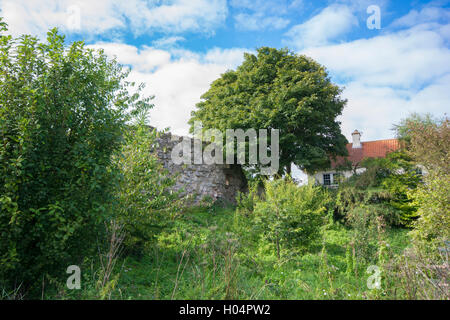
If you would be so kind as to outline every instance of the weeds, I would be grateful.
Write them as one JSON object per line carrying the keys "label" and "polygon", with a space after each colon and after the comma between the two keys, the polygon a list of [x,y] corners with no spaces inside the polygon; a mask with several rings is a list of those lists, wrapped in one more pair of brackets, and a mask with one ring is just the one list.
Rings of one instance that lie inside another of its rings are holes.
{"label": "weeds", "polygon": [[105,222],[105,227],[109,235],[109,247],[106,254],[102,254],[99,248],[99,260],[101,266],[98,283],[98,289],[100,294],[100,298],[103,299],[107,298],[110,299],[119,279],[120,273],[113,275],[118,259],[123,248],[122,246],[125,236],[123,225],[119,224],[118,222],[113,220],[108,223]]}

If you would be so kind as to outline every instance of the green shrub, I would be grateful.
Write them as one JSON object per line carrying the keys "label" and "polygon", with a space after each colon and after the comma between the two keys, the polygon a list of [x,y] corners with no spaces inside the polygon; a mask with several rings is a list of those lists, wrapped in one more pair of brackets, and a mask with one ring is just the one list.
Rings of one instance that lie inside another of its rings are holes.
{"label": "green shrub", "polygon": [[26,292],[40,285],[45,274],[64,276],[67,266],[80,263],[96,242],[97,237],[101,237],[103,222],[109,215],[117,171],[110,169],[111,156],[120,147],[123,128],[127,120],[138,110],[150,107],[147,99],[140,100],[138,92],[130,97],[128,90],[131,85],[123,80],[127,75],[116,61],[109,61],[104,53],[86,49],[82,42],[75,42],[69,47],[64,46],[64,38],[54,29],[48,33],[47,43],[40,43],[37,38],[25,35],[15,39],[8,35],[0,36],[0,281],[5,288],[20,286]]}
{"label": "green shrub", "polygon": [[277,255],[279,259],[283,247],[289,248],[306,249],[315,240],[319,238],[320,234],[320,226],[323,225],[325,216],[327,211],[326,206],[329,200],[327,192],[320,187],[309,185],[300,187],[288,179],[280,179],[272,181],[265,182],[265,197],[256,201],[254,212],[254,221],[265,237],[276,246]]}
{"label": "green shrub", "polygon": [[447,172],[442,172],[430,171],[425,180],[427,182],[420,186],[416,191],[411,193],[411,197],[414,199],[414,203],[419,207],[418,212],[420,217],[414,224],[414,230],[411,232],[415,240],[423,245],[428,246],[432,243],[435,248],[444,241],[449,241],[450,237],[450,174]]}
{"label": "green shrub", "polygon": [[237,212],[244,214],[249,214],[253,212],[255,207],[255,204],[260,197],[258,193],[259,187],[262,183],[262,181],[257,179],[248,182],[248,192],[245,193],[238,191],[236,198],[237,208]]}
{"label": "green shrub", "polygon": [[408,151],[418,164],[419,162],[427,171],[424,176],[424,183],[419,186],[416,190],[409,190],[409,196],[414,200],[414,204],[418,207],[418,214],[420,217],[414,224],[415,229],[413,233],[416,242],[421,242],[425,248],[440,242],[449,241],[450,237],[450,186],[450,138],[449,121],[447,117],[444,119],[432,122],[428,121],[407,121],[407,131],[409,138],[409,142]]}
{"label": "green shrub", "polygon": [[362,174],[355,175],[340,185],[336,195],[336,208],[337,218],[345,217],[350,211],[359,206],[371,205],[380,205],[385,212],[384,214],[379,210],[384,217],[387,223],[393,226],[410,226],[411,222],[417,219],[417,207],[408,195],[409,192],[416,189],[420,182],[421,178],[413,161],[403,150],[389,153],[386,158],[381,158],[377,159],[371,158],[365,159],[360,166],[367,168]]}
{"label": "green shrub", "polygon": [[161,162],[157,157],[155,152],[157,132],[148,128],[145,123],[145,115],[143,115],[136,126],[130,127],[125,136],[125,141],[119,154],[115,159],[114,165],[121,171],[121,177],[117,190],[117,203],[116,212],[118,222],[123,225],[126,233],[125,246],[135,254],[141,254],[146,244],[152,244],[155,236],[171,221],[180,213],[183,201],[179,193],[171,190],[175,183],[175,177],[169,174],[168,170],[164,168]]}

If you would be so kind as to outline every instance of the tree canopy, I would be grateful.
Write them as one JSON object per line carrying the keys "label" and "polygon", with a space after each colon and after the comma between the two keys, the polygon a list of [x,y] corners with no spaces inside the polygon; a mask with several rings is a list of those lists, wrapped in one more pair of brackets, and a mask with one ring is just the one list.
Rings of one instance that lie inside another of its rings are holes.
{"label": "tree canopy", "polygon": [[202,101],[197,104],[190,120],[192,132],[194,121],[202,121],[204,129],[220,129],[223,133],[227,129],[280,129],[280,169],[278,173],[290,172],[290,167],[292,163],[307,171],[312,171],[329,166],[329,156],[346,155],[346,138],[341,134],[340,123],[336,118],[341,114],[347,101],[340,97],[341,89],[332,83],[324,67],[308,57],[295,54],[287,49],[279,49],[262,47],[257,50],[257,55],[245,53],[244,62],[235,70],[227,71],[214,81],[208,91],[202,95]]}

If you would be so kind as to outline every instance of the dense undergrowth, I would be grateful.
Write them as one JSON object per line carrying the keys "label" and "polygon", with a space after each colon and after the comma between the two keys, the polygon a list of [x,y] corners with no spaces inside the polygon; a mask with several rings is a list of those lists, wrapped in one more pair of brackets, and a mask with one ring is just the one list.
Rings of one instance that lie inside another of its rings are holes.
{"label": "dense undergrowth", "polygon": [[[273,243],[261,238],[256,242],[246,230],[247,224],[234,208],[199,208],[186,212],[169,230],[160,234],[154,248],[140,257],[129,256],[119,260],[115,272],[121,275],[117,283],[110,291],[108,297],[114,299],[339,299],[396,298],[388,295],[386,290],[368,289],[367,281],[371,274],[366,272],[370,262],[353,265],[349,268],[348,250],[352,237],[352,230],[339,223],[325,225],[320,231],[322,237],[310,246],[309,252],[302,254],[286,249],[283,253],[282,258],[278,260]],[[78,291],[69,291],[62,286],[60,291],[47,292],[44,297],[50,299],[99,299],[96,283],[95,265],[86,264],[83,268],[83,289]],[[406,229],[393,228],[387,231],[386,240],[392,253],[400,253],[409,243]]]}

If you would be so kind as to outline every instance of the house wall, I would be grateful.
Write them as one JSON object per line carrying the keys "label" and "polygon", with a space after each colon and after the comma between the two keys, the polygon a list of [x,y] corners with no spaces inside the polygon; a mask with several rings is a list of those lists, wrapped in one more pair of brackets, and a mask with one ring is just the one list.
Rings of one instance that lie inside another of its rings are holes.
{"label": "house wall", "polygon": [[[347,171],[338,171],[330,169],[330,170],[323,171],[319,171],[312,175],[308,175],[308,182],[312,181],[315,183],[323,185],[323,175],[326,174],[330,174],[332,175],[337,173],[341,174],[344,178],[344,179],[348,179],[350,177],[354,174],[354,172],[349,170]],[[355,173],[359,174],[365,171],[367,169],[365,168],[357,168]],[[331,186],[337,186],[337,185],[332,179],[331,184]]]}

